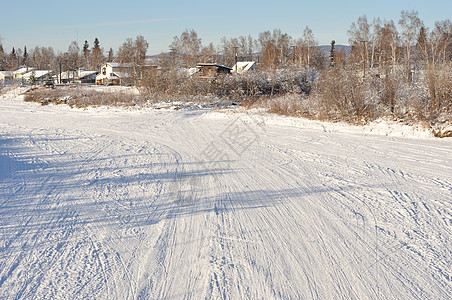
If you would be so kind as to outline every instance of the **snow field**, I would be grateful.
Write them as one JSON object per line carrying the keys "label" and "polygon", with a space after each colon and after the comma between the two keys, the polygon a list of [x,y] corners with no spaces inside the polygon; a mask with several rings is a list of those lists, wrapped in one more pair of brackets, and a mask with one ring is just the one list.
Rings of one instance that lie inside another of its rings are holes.
{"label": "snow field", "polygon": [[220,113],[207,110],[184,111],[103,109],[73,110],[63,106],[43,106],[14,99],[0,99],[0,298],[74,299],[79,298],[114,299],[210,298],[221,299],[288,299],[449,299],[451,292],[452,140],[418,136],[414,138],[376,134],[347,126],[326,124],[256,114]]}

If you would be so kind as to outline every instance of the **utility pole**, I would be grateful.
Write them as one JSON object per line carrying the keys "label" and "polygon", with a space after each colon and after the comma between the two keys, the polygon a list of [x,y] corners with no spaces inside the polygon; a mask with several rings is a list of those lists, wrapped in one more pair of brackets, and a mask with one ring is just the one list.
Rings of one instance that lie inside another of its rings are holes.
{"label": "utility pole", "polygon": [[235,63],[235,71],[237,74],[238,68],[237,64],[238,62],[238,48],[239,47],[235,46],[232,48],[234,49]]}
{"label": "utility pole", "polygon": [[169,49],[171,50],[172,54],[172,67],[176,66],[175,65],[175,50],[177,49],[174,48]]}
{"label": "utility pole", "polygon": [[331,46],[329,58],[330,62],[330,67],[334,68],[334,53],[335,49],[334,51],[335,40],[332,40],[331,42]]}
{"label": "utility pole", "polygon": [[367,53],[366,49],[367,41],[363,40],[361,40],[361,42],[363,45],[363,79],[365,78],[366,72],[366,67]]}
{"label": "utility pole", "polygon": [[62,82],[61,78],[62,76],[62,62],[60,57],[59,59],[59,84],[63,83]]}

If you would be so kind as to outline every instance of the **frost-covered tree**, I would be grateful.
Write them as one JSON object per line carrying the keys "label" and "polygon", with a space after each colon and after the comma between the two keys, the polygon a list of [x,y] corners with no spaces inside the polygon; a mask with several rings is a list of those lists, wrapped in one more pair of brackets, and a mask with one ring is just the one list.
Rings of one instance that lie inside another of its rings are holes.
{"label": "frost-covered tree", "polygon": [[197,32],[193,29],[189,30],[187,29],[179,36],[174,36],[173,41],[170,46],[170,49],[174,49],[176,55],[177,61],[181,62],[185,67],[191,67],[195,66],[198,62],[200,51],[202,47],[202,40],[198,36]]}
{"label": "frost-covered tree", "polygon": [[233,66],[235,63],[235,54],[237,50],[237,55],[240,56],[241,54],[239,44],[239,40],[236,38],[231,38],[229,39],[225,37],[223,37],[220,41],[219,51],[221,54],[221,58],[220,63],[227,66]]}
{"label": "frost-covered tree", "polygon": [[74,78],[78,69],[82,66],[81,65],[80,49],[77,42],[73,41],[69,46],[66,58],[66,70],[71,72],[71,73],[70,77]]}
{"label": "frost-covered tree", "polygon": [[383,65],[384,67],[390,64],[394,70],[399,60],[400,55],[399,50],[399,45],[400,41],[399,34],[393,20],[389,21],[385,21],[381,33],[380,42],[380,46],[381,50],[379,51],[383,51],[382,58]]}
{"label": "frost-covered tree", "polygon": [[130,63],[136,65],[140,65],[144,63],[145,58],[147,50],[149,45],[147,41],[145,40],[143,36],[137,36],[135,40],[129,38],[119,47],[118,54],[118,58],[120,63]]}
{"label": "frost-covered tree", "polygon": [[238,50],[242,60],[253,60],[253,54],[255,49],[256,43],[255,39],[250,35],[246,36],[240,36],[238,39]]}
{"label": "frost-covered tree", "polygon": [[205,62],[203,63],[210,62],[216,62],[216,51],[214,46],[213,43],[210,43],[210,44],[202,48],[200,52],[200,58],[199,62]]}
{"label": "frost-covered tree", "polygon": [[126,63],[127,64],[133,80],[136,85],[137,81],[141,75],[141,70],[143,67],[146,55],[147,50],[149,45],[143,36],[137,36],[135,40],[128,38],[120,47],[118,51],[118,58],[120,63],[123,64],[123,67],[126,67]]}
{"label": "frost-covered tree", "polygon": [[296,46],[294,50],[295,51],[294,56],[295,60],[297,63],[307,67],[311,67],[314,59],[318,54],[317,47],[317,43],[315,39],[311,27],[306,26],[304,30],[301,38],[297,41]]}
{"label": "frost-covered tree", "polygon": [[413,10],[411,11],[407,11],[403,10],[401,13],[401,17],[398,24],[402,27],[402,41],[405,49],[404,54],[405,70],[406,74],[405,75],[408,82],[411,82],[411,69],[412,59],[411,54],[412,50],[415,45],[419,30],[422,26],[422,22],[418,16],[418,12]]}
{"label": "frost-covered tree", "polygon": [[365,61],[365,64],[368,65],[368,57],[369,59],[368,50],[368,43],[371,37],[370,24],[368,23],[367,16],[363,15],[364,16],[360,16],[356,22],[352,22],[351,26],[347,33],[349,37],[349,43],[351,47],[352,45],[351,62],[352,62],[358,65]]}
{"label": "frost-covered tree", "polygon": [[258,42],[260,46],[262,57],[261,63],[264,68],[269,69],[275,69],[281,67],[286,64],[289,59],[290,55],[290,46],[292,38],[288,34],[284,33],[279,29],[272,30],[274,32],[266,31],[259,34]]}
{"label": "frost-covered tree", "polygon": [[381,33],[382,23],[380,19],[381,18],[374,18],[374,19],[371,26],[372,26],[372,32],[369,38],[370,38],[369,42],[370,50],[370,68],[372,69],[374,66],[377,60],[378,50],[378,46]]}
{"label": "frost-covered tree", "polygon": [[[438,63],[443,62],[443,63],[449,61],[452,57],[450,56],[452,53],[450,53],[452,46],[452,23],[449,19],[435,22],[435,25],[429,37],[431,48],[432,63],[434,64]],[[449,55],[447,54],[449,50]]]}

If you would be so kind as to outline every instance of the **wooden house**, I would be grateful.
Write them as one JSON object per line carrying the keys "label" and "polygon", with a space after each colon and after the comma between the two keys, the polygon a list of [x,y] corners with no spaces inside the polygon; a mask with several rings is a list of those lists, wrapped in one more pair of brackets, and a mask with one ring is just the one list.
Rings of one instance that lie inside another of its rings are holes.
{"label": "wooden house", "polygon": [[197,67],[199,68],[199,76],[204,77],[214,77],[223,74],[230,74],[232,70],[232,68],[214,63],[198,63]]}

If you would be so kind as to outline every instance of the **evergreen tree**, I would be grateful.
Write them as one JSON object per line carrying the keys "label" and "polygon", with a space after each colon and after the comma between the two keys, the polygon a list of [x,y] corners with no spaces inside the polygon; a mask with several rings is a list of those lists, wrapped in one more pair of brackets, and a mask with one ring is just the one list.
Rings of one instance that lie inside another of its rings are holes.
{"label": "evergreen tree", "polygon": [[28,55],[27,48],[28,47],[24,46],[24,52],[23,54],[22,65],[26,65],[24,66],[28,65]]}
{"label": "evergreen tree", "polygon": [[94,41],[94,48],[100,48],[99,43],[100,45],[98,38],[96,37]]}
{"label": "evergreen tree", "polygon": [[16,69],[17,61],[17,57],[15,48],[13,46],[11,53],[9,57],[8,66],[9,69]]}
{"label": "evergreen tree", "polygon": [[5,55],[3,47],[3,46],[0,42],[0,70],[5,70],[6,64]]}
{"label": "evergreen tree", "polygon": [[34,85],[36,82],[36,74],[35,70],[32,70],[31,74],[29,79],[30,83]]}
{"label": "evergreen tree", "polygon": [[94,42],[94,46],[92,50],[91,61],[91,68],[96,69],[97,69],[101,66],[103,58],[102,49],[100,48],[100,44],[98,38],[95,38]]}
{"label": "evergreen tree", "polygon": [[85,40],[83,47],[83,51],[82,49],[84,57],[86,59],[87,59],[89,55],[89,45],[87,40]]}
{"label": "evergreen tree", "polygon": [[54,88],[54,82],[52,77],[49,72],[46,76],[45,86],[50,88]]}
{"label": "evergreen tree", "polygon": [[112,48],[110,47],[108,54],[108,58],[107,60],[108,62],[112,62],[114,58],[114,53]]}

